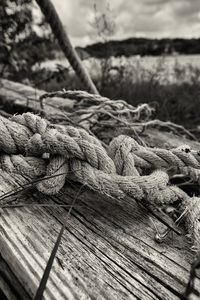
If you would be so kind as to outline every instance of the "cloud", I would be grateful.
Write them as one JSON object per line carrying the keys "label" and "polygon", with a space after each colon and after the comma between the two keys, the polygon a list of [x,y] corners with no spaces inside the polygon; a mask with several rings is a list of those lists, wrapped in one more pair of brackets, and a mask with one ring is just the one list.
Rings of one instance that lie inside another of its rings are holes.
{"label": "cloud", "polygon": [[[151,38],[174,37],[183,37],[188,38],[200,36],[200,0],[142,0],[138,1],[128,0],[111,0],[109,1],[113,16],[112,17],[116,25],[116,32],[110,39],[120,39],[137,36],[142,36]],[[96,4],[97,10],[100,13],[106,13],[108,1],[104,0],[99,1],[97,0],[52,0],[71,39],[74,45],[84,45],[95,42],[98,40],[95,30],[95,26],[90,24],[94,22],[94,4]]]}

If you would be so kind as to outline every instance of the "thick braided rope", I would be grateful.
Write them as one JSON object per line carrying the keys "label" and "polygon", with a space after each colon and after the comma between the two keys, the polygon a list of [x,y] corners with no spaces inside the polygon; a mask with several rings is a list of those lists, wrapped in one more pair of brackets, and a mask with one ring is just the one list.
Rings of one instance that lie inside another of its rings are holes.
{"label": "thick braided rope", "polygon": [[53,5],[50,0],[36,0],[36,1],[44,15],[51,27],[53,32],[59,43],[62,50],[69,61],[71,65],[87,90],[95,94],[99,94],[95,86],[86,70],[83,66],[80,59],[72,45],[66,32],[64,29],[62,24],[56,11],[54,6]]}
{"label": "thick braided rope", "polygon": [[[46,175],[52,175],[62,167],[66,174],[69,168],[67,165],[69,157],[85,163],[84,168],[87,170],[86,177],[90,178],[94,168],[94,170],[102,170],[101,174],[99,173],[100,181],[97,177],[97,181],[100,182],[103,175],[112,174],[108,180],[110,183],[110,195],[112,195],[112,180],[114,183],[115,173],[115,165],[104,149],[95,138],[88,135],[84,130],[74,129],[70,126],[64,128],[60,127],[55,127],[40,117],[27,112],[26,114],[15,116],[10,120],[4,118],[0,118],[0,146],[3,151],[10,154],[12,153],[16,154],[19,153],[40,156],[46,153],[53,155],[51,161],[48,166]],[[150,175],[147,179],[143,179],[137,176],[129,179],[131,182],[130,187],[124,183],[124,179],[128,183],[128,179],[123,178],[119,179],[117,176],[115,185],[122,181],[121,185],[124,185],[125,190],[120,191],[120,187],[116,190],[119,191],[118,197],[121,197],[121,194],[131,193],[130,189],[132,189],[132,196],[135,191],[135,185],[146,185],[146,190],[156,189],[156,186],[163,185],[163,179],[165,187],[168,181],[168,175],[164,172],[160,172],[159,180],[155,179],[152,185]],[[59,186],[55,186],[54,179],[46,180],[39,185],[40,189],[45,193],[52,193],[52,186],[55,192],[65,183],[65,175],[63,175],[62,180],[60,176],[60,182]],[[97,189],[95,181],[91,181],[90,188]],[[80,182],[84,183],[85,181],[84,177],[79,177]],[[102,183],[99,189],[102,190]],[[77,171],[77,169],[73,170],[71,166],[72,171]]]}
{"label": "thick braided rope", "polygon": [[67,178],[73,179],[82,183],[83,184],[88,186],[92,189],[106,195],[120,199],[130,196],[139,200],[146,199],[153,203],[157,203],[159,204],[172,202],[183,196],[180,190],[172,186],[167,186],[169,178],[166,172],[156,170],[151,175],[145,176],[123,176],[116,174],[109,174],[94,168],[87,163],[80,160],[74,159],[66,160],[65,156],[52,156],[50,161],[41,158],[33,157],[25,157],[21,155],[7,155],[5,154],[0,156],[0,169],[4,172],[17,174],[24,177],[24,179],[35,179],[53,175],[52,177],[41,181],[37,184],[37,189],[46,194],[56,194],[63,186]]}
{"label": "thick braided rope", "polygon": [[116,174],[108,174],[102,171],[94,169],[88,164],[79,160],[74,159],[70,161],[70,168],[75,179],[76,180],[88,186],[92,189],[100,192],[100,193],[108,195],[118,199],[122,199],[128,196],[141,200],[143,199],[148,201],[153,204],[153,203],[157,203],[162,204],[172,202],[182,197],[182,192],[176,192],[180,190],[175,187],[169,186],[168,185],[169,178],[166,172],[159,170],[154,171],[152,174],[145,176],[123,176]]}
{"label": "thick braided rope", "polygon": [[[4,197],[4,192],[9,193],[18,190],[18,188],[24,187],[27,184],[32,184],[33,181],[42,178],[46,175],[46,166],[47,164],[44,159],[33,157],[24,157],[22,154],[14,155],[1,154],[0,157],[0,195]],[[1,202],[1,205],[3,205],[5,201]],[[5,202],[6,204],[6,198]]]}
{"label": "thick braided rope", "polygon": [[53,155],[62,155],[66,158],[75,157],[84,161],[86,161],[94,167],[109,173],[115,172],[115,167],[113,161],[107,154],[105,150],[98,141],[98,140],[91,136],[81,129],[75,129],[69,126],[64,129],[51,125],[45,120],[36,115],[27,112],[26,114],[15,116],[10,120],[0,117],[0,147],[3,152],[10,154],[17,154],[19,153],[28,155],[39,156],[45,153],[49,153]]}
{"label": "thick braided rope", "polygon": [[[70,126],[65,127],[53,125],[38,116],[29,113],[12,117],[10,121],[0,116],[0,143],[1,151],[9,154],[0,154],[1,179],[5,185],[16,187],[23,185],[33,179],[52,175],[52,178],[41,180],[37,185],[38,190],[46,194],[56,194],[63,186],[67,178],[74,179],[96,191],[118,199],[124,199],[128,196],[141,200],[145,200],[158,205],[175,201],[179,199],[182,200],[182,209],[187,208],[187,224],[192,236],[195,240],[195,244],[200,248],[200,231],[199,226],[200,202],[200,198],[195,197],[191,198],[185,193],[177,187],[168,185],[169,177],[165,171],[155,170],[156,166],[164,168],[174,167],[181,172],[187,168],[189,163],[190,169],[199,171],[199,152],[188,150],[187,145],[186,147],[169,150],[149,148],[139,146],[133,139],[125,136],[120,136],[111,142],[109,151],[114,158],[114,163],[97,139],[89,135],[86,131],[77,129]],[[155,169],[151,175],[141,176],[143,169]],[[41,157],[46,153],[50,154],[49,160]],[[37,156],[23,156],[22,154],[34,155]]]}
{"label": "thick braided rope", "polygon": [[66,158],[76,158],[88,163],[93,167],[108,173],[115,173],[115,165],[117,168],[117,173],[123,175],[139,175],[142,169],[146,169],[151,168],[155,169],[175,167],[184,172],[188,169],[191,171],[200,169],[199,156],[198,152],[190,153],[181,149],[174,149],[170,150],[143,147],[138,145],[132,138],[124,136],[120,136],[114,139],[110,145],[110,154],[113,160],[108,156],[105,150],[97,139],[89,135],[86,131],[69,126],[65,127],[58,126],[54,126],[38,116],[28,113],[21,115],[12,117],[12,121],[2,117],[0,119],[0,145],[2,150],[7,153],[14,154],[19,153],[38,156],[47,153],[54,155],[60,155]]}
{"label": "thick braided rope", "polygon": [[26,157],[20,154],[16,155],[12,155],[2,154],[0,156],[0,166],[1,170],[2,170],[9,173],[19,174],[26,177],[33,178],[41,177],[46,175],[46,164],[45,160],[40,158],[34,157]]}
{"label": "thick braided rope", "polygon": [[[200,185],[200,155],[199,151],[191,150],[189,146],[185,145],[174,149],[168,150],[156,148],[150,148],[141,146],[133,139],[127,136],[120,135],[111,142],[109,148],[110,154],[114,161],[118,174],[122,174],[125,176],[132,174],[142,174],[143,170],[148,169],[163,168],[168,169],[172,166],[177,172],[185,174],[189,176]],[[153,191],[148,193],[147,200],[155,204],[169,203],[178,200],[178,199],[182,201],[181,208],[184,214],[186,211],[186,224],[191,237],[194,243],[194,249],[200,250],[200,197],[189,197],[187,194],[177,187],[173,186],[169,186],[157,192]]]}
{"label": "thick braided rope", "polygon": [[[157,171],[148,176],[122,176],[115,174],[109,174],[94,168],[87,163],[80,160],[74,159],[66,160],[65,156],[55,156],[51,157],[50,162],[44,159],[35,157],[25,157],[22,155],[12,155],[2,154],[0,157],[0,169],[4,172],[18,174],[26,179],[31,179],[40,178],[53,175],[54,177],[39,182],[37,186],[39,190],[46,194],[53,194],[59,191],[62,186],[64,185],[66,177],[73,178],[95,190],[113,197],[123,198],[127,195],[140,199],[145,198],[146,194],[162,189],[166,188],[168,181],[168,176],[165,172]],[[59,181],[56,181],[56,175],[61,174],[63,175],[57,177]]]}
{"label": "thick braided rope", "polygon": [[[12,117],[12,119],[8,120],[2,117],[0,119],[0,146],[3,151],[10,154],[15,154],[19,153],[38,156],[47,153],[51,154],[51,161],[47,168],[47,175],[52,175],[62,168],[63,172],[67,173],[69,169],[74,173],[79,181],[90,186],[93,189],[103,191],[113,196],[121,197],[121,195],[132,194],[137,195],[135,185],[140,189],[145,190],[151,199],[155,199],[161,203],[172,200],[178,197],[172,188],[168,189],[167,184],[169,179],[167,174],[162,171],[158,171],[149,176],[140,177],[134,163],[131,166],[130,170],[123,176],[118,177],[115,170],[115,165],[104,149],[94,137],[92,137],[83,130],[76,129],[70,126],[64,128],[57,126],[57,128],[38,116],[28,113],[21,115]],[[46,180],[40,184],[40,188],[45,192],[44,184],[46,186],[46,193],[52,193],[52,185],[57,192],[53,178],[51,181]],[[74,163],[71,165],[69,159],[76,160],[80,165],[81,173],[74,167]],[[65,175],[60,181],[59,188],[64,184],[65,180]],[[167,196],[163,193],[157,191],[167,188]],[[125,162],[127,158],[125,156],[120,160]],[[49,192],[47,187],[49,181]],[[115,188],[111,187],[113,182]],[[141,193],[138,192],[139,199]],[[123,175],[123,172],[117,172]],[[145,197],[143,193],[141,197]],[[102,173],[97,171],[98,170],[102,171]],[[107,187],[110,186],[110,191]],[[112,174],[112,176],[107,175]]]}
{"label": "thick braided rope", "polygon": [[[199,180],[200,160],[200,155],[199,151],[191,150],[189,146],[183,146],[169,150],[157,148],[152,148],[140,146],[135,140],[130,137],[121,135],[114,139],[109,146],[109,152],[110,158],[98,139],[88,134],[85,130],[75,128],[71,126],[64,127],[51,125],[48,121],[30,113],[27,113],[22,115],[14,116],[9,120],[0,116],[0,134],[0,145],[5,152],[14,154],[19,153],[27,153],[33,155],[39,155],[46,152],[53,154],[58,154],[70,157],[76,157],[87,161],[93,166],[98,169],[103,170],[107,169],[109,173],[115,172],[115,165],[117,168],[117,173],[123,175],[130,175],[135,174],[142,169],[165,169],[174,168],[181,173],[186,173],[191,176],[195,174],[194,178]],[[130,171],[128,172],[129,167]]]}

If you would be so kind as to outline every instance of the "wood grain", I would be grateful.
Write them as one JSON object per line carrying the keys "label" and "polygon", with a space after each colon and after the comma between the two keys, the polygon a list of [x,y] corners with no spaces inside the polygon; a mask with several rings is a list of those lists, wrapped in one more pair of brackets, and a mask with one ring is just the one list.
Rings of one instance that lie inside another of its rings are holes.
{"label": "wood grain", "polygon": [[[103,198],[89,190],[85,189],[78,198],[73,209],[51,272],[45,293],[45,299],[179,299],[184,291],[189,276],[190,264],[194,258],[188,241],[185,236],[177,236],[169,237],[167,241],[162,244],[155,243],[154,239],[155,229],[148,215],[135,204],[133,199],[132,210],[127,211],[113,199]],[[59,207],[55,208],[47,207],[25,207],[2,209],[0,222],[1,234],[1,254],[4,261],[20,283],[16,287],[21,295],[21,299],[33,298],[57,235],[67,213],[67,209]],[[76,194],[78,189],[67,186],[55,197],[45,197],[39,193],[35,194],[31,200],[35,202],[71,204]],[[162,225],[154,220],[159,229],[163,229]],[[20,285],[24,288],[24,297],[21,292]]]}

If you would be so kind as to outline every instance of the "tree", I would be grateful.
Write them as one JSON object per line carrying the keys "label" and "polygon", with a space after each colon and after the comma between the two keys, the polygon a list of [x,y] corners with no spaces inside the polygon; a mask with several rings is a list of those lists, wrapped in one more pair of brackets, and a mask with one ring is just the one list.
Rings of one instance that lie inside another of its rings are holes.
{"label": "tree", "polygon": [[[33,16],[33,12],[36,8],[34,2],[31,0],[1,0],[0,9],[0,75],[7,78],[22,81],[20,80],[27,79],[31,80],[31,76],[33,75],[32,68],[35,63],[43,60],[49,56],[50,51],[47,51],[47,47],[52,48],[52,35],[51,35],[47,25],[42,18],[37,24]],[[33,28],[37,25],[40,28],[41,36]]]}
{"label": "tree", "polygon": [[5,71],[12,72],[18,72],[20,67],[18,63],[23,64],[23,59],[19,61],[19,55],[16,51],[17,45],[22,42],[31,31],[31,27],[30,25],[32,20],[32,16],[31,11],[29,7],[31,0],[26,1],[8,0],[1,0],[0,13],[0,54],[1,52],[0,63],[2,64],[1,75],[5,75]]}

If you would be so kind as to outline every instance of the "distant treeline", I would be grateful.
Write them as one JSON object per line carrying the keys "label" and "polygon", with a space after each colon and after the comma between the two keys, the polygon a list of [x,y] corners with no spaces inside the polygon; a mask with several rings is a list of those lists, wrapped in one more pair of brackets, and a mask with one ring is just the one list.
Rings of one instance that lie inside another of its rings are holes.
{"label": "distant treeline", "polygon": [[140,56],[149,55],[156,56],[164,54],[172,54],[176,53],[181,54],[200,54],[200,38],[196,39],[184,39],[180,38],[170,39],[164,38],[166,39],[157,39],[135,38],[129,38],[129,39],[118,41],[109,41],[105,43],[97,43],[89,45],[82,49],[86,51],[89,55],[98,58],[104,58],[112,56],[120,56],[125,55],[123,56],[142,55]]}

